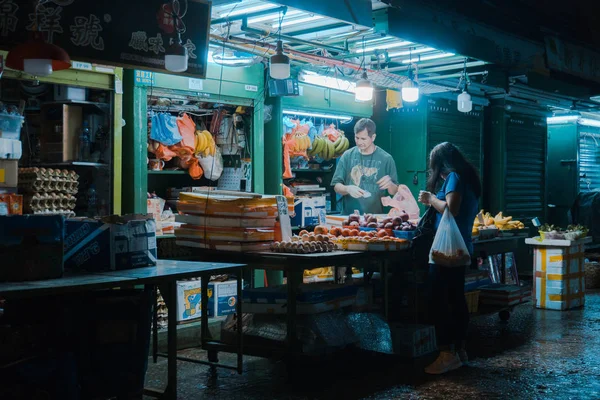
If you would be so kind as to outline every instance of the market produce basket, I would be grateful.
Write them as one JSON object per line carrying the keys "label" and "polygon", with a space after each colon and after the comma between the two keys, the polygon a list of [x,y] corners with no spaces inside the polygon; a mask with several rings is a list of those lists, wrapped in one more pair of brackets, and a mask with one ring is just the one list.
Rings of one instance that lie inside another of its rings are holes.
{"label": "market produce basket", "polygon": [[477,313],[479,308],[479,299],[480,291],[474,291],[470,292],[466,292],[465,295],[469,313],[474,314],[472,313]]}

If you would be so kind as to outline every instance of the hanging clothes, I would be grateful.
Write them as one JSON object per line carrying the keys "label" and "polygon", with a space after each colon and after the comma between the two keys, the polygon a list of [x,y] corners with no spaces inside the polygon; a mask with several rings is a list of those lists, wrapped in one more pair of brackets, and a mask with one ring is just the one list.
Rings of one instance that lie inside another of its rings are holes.
{"label": "hanging clothes", "polygon": [[177,125],[177,118],[168,114],[160,113],[152,113],[152,121],[150,137],[151,139],[159,142],[167,146],[175,145],[183,139],[179,132],[179,129]]}

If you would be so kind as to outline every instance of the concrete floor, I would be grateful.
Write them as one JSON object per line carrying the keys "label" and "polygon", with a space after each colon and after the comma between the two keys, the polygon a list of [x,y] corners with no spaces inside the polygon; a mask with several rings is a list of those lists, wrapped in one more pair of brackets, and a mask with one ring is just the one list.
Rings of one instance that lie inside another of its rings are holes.
{"label": "concrete floor", "polygon": [[[216,375],[211,374],[209,368],[183,362],[179,362],[179,399],[243,399],[247,400],[280,399],[292,400],[307,399],[565,399],[600,399],[600,292],[587,294],[585,309],[560,312],[534,309],[530,303],[516,308],[508,324],[500,323],[496,315],[474,318],[471,323],[468,351],[472,360],[468,366],[443,376],[434,377],[425,375],[421,369],[432,357],[426,357],[409,364],[386,356],[376,356],[354,352],[349,352],[334,359],[298,367],[299,372],[292,383],[287,380],[283,363],[247,357],[243,376],[224,370],[219,370]],[[166,375],[166,359],[150,365],[147,377],[147,386],[159,388],[164,386]],[[193,348],[179,353],[191,357],[204,358],[204,353]],[[222,354],[220,361],[234,363],[236,358]]]}

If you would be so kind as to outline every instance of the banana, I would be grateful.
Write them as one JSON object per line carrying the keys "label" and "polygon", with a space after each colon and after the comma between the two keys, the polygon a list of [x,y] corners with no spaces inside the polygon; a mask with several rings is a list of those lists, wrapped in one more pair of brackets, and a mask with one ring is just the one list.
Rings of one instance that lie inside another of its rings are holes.
{"label": "banana", "polygon": [[327,157],[324,158],[328,161],[332,159],[335,153],[335,148],[332,142],[328,140],[327,141]]}
{"label": "banana", "polygon": [[345,137],[341,136],[336,140],[335,144],[334,142],[335,154],[340,154],[342,148],[344,144],[344,141]]}
{"label": "banana", "polygon": [[197,152],[195,153],[201,153],[205,149],[207,144],[207,140],[203,133],[202,132],[198,135],[196,135],[197,142],[195,151]]}
{"label": "banana", "polygon": [[333,144],[335,149],[336,149],[337,152],[338,146],[342,143],[343,139],[343,137],[344,136],[340,135]]}
{"label": "banana", "polygon": [[344,143],[341,153],[343,153],[348,150],[349,146],[350,146],[349,139],[345,137],[344,139]]}
{"label": "banana", "polygon": [[322,139],[323,138],[317,137],[313,142],[312,146],[312,150],[311,152],[313,156],[317,156],[318,155],[322,152],[324,143]]}

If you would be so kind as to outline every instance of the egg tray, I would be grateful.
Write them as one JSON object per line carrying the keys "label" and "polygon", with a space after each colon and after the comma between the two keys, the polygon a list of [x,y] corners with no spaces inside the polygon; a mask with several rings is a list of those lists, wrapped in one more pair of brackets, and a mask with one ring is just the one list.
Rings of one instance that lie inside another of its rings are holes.
{"label": "egg tray", "polygon": [[35,215],[62,215],[66,218],[71,218],[76,216],[75,212],[71,210],[50,209],[45,209],[47,210],[42,210],[34,212],[32,213]]}
{"label": "egg tray", "polygon": [[75,209],[77,198],[73,195],[53,192],[51,193],[37,193],[24,195],[23,201],[25,213],[34,213],[46,210],[59,210],[67,212]]}
{"label": "egg tray", "polygon": [[78,180],[79,176],[75,171],[64,169],[50,169],[33,167],[31,168],[19,168],[19,190],[24,193],[59,192],[69,194],[77,194],[78,190]]}

